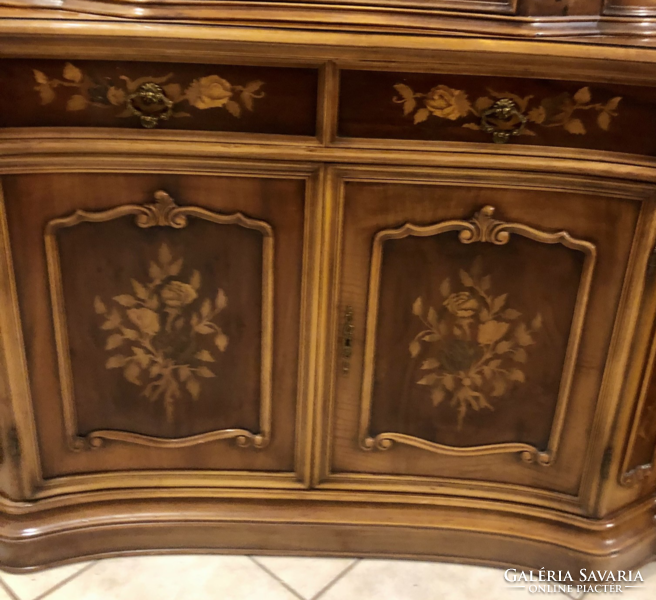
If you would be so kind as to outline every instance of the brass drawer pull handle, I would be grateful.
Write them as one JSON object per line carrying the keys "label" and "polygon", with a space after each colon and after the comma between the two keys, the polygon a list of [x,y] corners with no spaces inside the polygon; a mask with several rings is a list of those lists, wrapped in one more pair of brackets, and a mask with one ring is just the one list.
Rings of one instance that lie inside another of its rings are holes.
{"label": "brass drawer pull handle", "polygon": [[[518,109],[516,103],[509,99],[503,98],[494,103],[491,107],[482,113],[481,122],[481,129],[486,132],[493,134],[493,141],[496,143],[507,143],[511,137],[520,135],[523,131],[527,122],[527,118]],[[491,124],[490,120],[497,121]],[[517,123],[513,128],[513,123]]]}
{"label": "brass drawer pull handle", "polygon": [[158,85],[154,83],[143,83],[137,90],[137,91],[128,97],[127,102],[128,106],[133,113],[140,117],[140,121],[143,127],[148,128],[154,128],[161,121],[166,121],[171,117],[173,110],[173,103],[165,94],[162,88]]}
{"label": "brass drawer pull handle", "polygon": [[350,371],[350,359],[352,355],[353,331],[354,331],[353,318],[353,308],[350,306],[346,306],[345,315],[342,331],[342,370],[345,375]]}

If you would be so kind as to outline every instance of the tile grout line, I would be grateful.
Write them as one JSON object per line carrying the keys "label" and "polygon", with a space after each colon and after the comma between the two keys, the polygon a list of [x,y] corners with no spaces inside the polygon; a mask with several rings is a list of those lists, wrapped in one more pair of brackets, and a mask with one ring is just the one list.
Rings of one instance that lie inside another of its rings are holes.
{"label": "tile grout line", "polygon": [[53,592],[63,587],[83,573],[89,570],[96,565],[98,561],[94,561],[89,564],[83,567],[78,571],[70,576],[61,581],[48,590],[36,597],[31,600],[41,600],[45,598]]}
{"label": "tile grout line", "polygon": [[265,566],[258,561],[254,556],[248,556],[251,560],[254,563],[261,569],[286,589],[291,592],[294,596],[300,600],[308,600],[302,596],[293,588]]}
{"label": "tile grout line", "polygon": [[0,574],[0,587],[5,590],[12,600],[21,600],[9,585],[4,580]]}
{"label": "tile grout line", "polygon": [[349,565],[330,582],[316,594],[310,600],[317,600],[326,592],[331,588],[348,573],[358,564],[360,563],[361,559],[354,559],[352,563]]}

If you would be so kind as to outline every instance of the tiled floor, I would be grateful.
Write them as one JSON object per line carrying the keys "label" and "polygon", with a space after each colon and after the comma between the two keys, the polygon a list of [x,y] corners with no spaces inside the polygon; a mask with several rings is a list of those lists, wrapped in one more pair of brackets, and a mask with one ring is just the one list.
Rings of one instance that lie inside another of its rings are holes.
{"label": "tiled floor", "polygon": [[[27,575],[1,574],[0,600],[181,600],[380,600],[521,600],[529,597],[568,600],[568,596],[561,594],[532,594],[526,589],[509,589],[503,577],[503,570],[448,564],[406,561],[225,556],[184,555],[119,558],[76,564]],[[631,600],[654,600],[656,596],[656,562],[640,570],[645,582],[641,589],[625,589],[623,594],[586,594],[585,599],[621,597]]]}

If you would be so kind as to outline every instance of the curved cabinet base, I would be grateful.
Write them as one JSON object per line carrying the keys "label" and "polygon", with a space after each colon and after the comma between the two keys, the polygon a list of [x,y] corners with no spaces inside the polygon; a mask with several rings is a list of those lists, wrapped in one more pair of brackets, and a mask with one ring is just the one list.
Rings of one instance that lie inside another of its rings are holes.
{"label": "curved cabinet base", "polygon": [[300,493],[293,499],[279,495],[268,500],[246,499],[189,498],[100,500],[64,505],[59,501],[45,501],[43,507],[4,503],[0,526],[0,565],[10,571],[31,570],[82,559],[144,553],[215,553],[390,557],[480,564],[493,566],[577,571],[581,569],[633,569],[656,557],[655,501],[634,506],[612,519],[594,520],[537,508],[514,513],[501,503],[461,501],[432,506],[420,505],[380,504],[374,507],[362,496],[362,502],[348,504],[331,499],[307,500]]}

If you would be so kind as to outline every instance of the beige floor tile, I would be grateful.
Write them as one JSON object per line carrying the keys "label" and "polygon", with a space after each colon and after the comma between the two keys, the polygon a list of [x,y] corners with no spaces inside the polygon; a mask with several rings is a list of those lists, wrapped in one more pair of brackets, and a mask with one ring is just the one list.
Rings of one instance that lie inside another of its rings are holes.
{"label": "beige floor tile", "polygon": [[14,600],[5,590],[5,589],[0,586],[0,600]]}
{"label": "beige floor tile", "polygon": [[[643,578],[645,583],[637,582],[629,584],[622,583],[622,593],[589,593],[584,596],[585,600],[593,600],[600,599],[607,600],[613,598],[625,598],[628,600],[654,600],[656,597],[656,562],[653,562],[638,570]],[[627,585],[636,586],[640,587],[626,588]]]}
{"label": "beige floor tile", "polygon": [[330,583],[356,561],[349,559],[312,558],[288,557],[263,557],[253,557],[261,565],[283,581],[305,599],[309,600]]}
{"label": "beige floor tile", "polygon": [[193,555],[189,556],[162,556],[119,558],[100,561],[69,583],[48,596],[47,600],[260,600],[299,600],[247,557]]}
{"label": "beige floor tile", "polygon": [[36,598],[68,578],[76,574],[90,563],[87,562],[83,563],[77,563],[33,573],[25,574],[13,574],[1,572],[0,576],[10,589],[22,600],[32,600]]}
{"label": "beige floor tile", "polygon": [[[395,600],[426,600],[430,599],[449,600],[525,600],[538,597],[529,593],[528,589],[512,588],[504,579],[503,570],[450,564],[407,561],[375,560],[363,560],[332,586],[321,596],[321,600],[359,600],[373,598],[387,598]],[[564,594],[547,594],[553,600],[568,600]]]}

